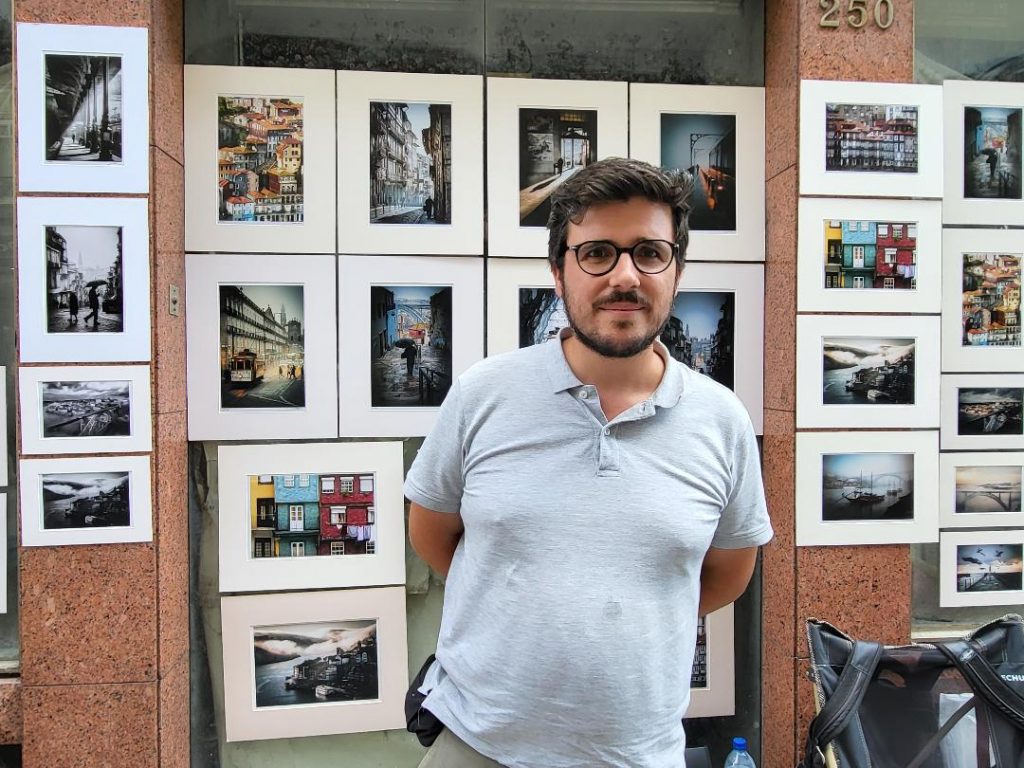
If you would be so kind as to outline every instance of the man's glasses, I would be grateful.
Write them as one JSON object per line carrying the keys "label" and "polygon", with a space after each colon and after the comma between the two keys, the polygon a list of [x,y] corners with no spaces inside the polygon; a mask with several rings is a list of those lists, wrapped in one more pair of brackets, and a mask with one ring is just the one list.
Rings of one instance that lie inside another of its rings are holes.
{"label": "man's glasses", "polygon": [[665,240],[653,239],[640,241],[631,247],[624,247],[605,240],[589,241],[567,246],[567,250],[574,252],[580,268],[585,272],[593,276],[602,276],[612,271],[616,266],[622,253],[628,253],[634,265],[639,272],[650,275],[659,274],[668,268],[679,252],[679,245]]}

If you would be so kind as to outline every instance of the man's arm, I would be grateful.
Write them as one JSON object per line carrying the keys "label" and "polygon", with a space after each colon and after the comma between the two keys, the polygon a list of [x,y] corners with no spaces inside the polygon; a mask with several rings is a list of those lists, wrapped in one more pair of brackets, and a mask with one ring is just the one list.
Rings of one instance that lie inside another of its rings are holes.
{"label": "man's arm", "polygon": [[417,554],[439,575],[446,578],[457,546],[464,530],[461,515],[435,511],[422,506],[414,502],[410,502],[409,533],[410,541]]}
{"label": "man's arm", "polygon": [[758,547],[751,547],[735,549],[726,549],[711,547],[706,553],[701,570],[700,589],[699,616],[704,616],[736,600],[745,590],[751,577],[756,561]]}

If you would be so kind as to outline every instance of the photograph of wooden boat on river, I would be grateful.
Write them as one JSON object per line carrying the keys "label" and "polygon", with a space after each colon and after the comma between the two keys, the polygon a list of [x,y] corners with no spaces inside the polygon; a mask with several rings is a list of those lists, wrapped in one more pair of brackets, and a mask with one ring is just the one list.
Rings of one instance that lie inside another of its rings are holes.
{"label": "photograph of wooden boat on river", "polygon": [[912,453],[851,453],[847,454],[823,454],[822,459],[822,521],[850,521],[905,520],[913,518],[914,457]]}
{"label": "photograph of wooden boat on river", "polygon": [[957,435],[1019,435],[1024,434],[1022,419],[1022,400],[1024,400],[1024,388],[977,388],[972,387],[957,389],[958,414]]}
{"label": "photograph of wooden boat on river", "polygon": [[822,404],[827,405],[869,404],[874,405],[913,405],[915,401],[915,352],[916,340],[912,338],[858,338],[825,336],[822,340],[823,377],[822,382]]}

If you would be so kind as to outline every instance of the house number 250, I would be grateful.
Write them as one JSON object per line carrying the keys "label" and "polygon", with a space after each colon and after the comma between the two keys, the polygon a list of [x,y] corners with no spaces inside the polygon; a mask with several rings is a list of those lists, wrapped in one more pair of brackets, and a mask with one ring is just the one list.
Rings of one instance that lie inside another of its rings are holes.
{"label": "house number 250", "polygon": [[845,9],[843,0],[819,0],[819,6],[824,11],[819,22],[821,27],[832,28],[841,27],[842,15],[845,11],[845,19],[848,25],[855,28],[864,27],[868,22],[871,15],[876,26],[882,29],[888,29],[894,21],[894,0],[874,0],[872,11],[869,15],[869,0],[845,0]]}

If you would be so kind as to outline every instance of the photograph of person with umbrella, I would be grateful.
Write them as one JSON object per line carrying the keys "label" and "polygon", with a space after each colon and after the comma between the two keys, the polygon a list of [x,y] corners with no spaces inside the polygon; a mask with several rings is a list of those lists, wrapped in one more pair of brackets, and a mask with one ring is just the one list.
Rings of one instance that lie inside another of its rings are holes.
{"label": "photograph of person with umbrella", "polygon": [[[51,333],[120,333],[124,331],[121,283],[122,269],[122,228],[115,226],[65,226],[55,225],[45,227],[48,316],[47,331]],[[86,311],[79,323],[79,307]]]}

